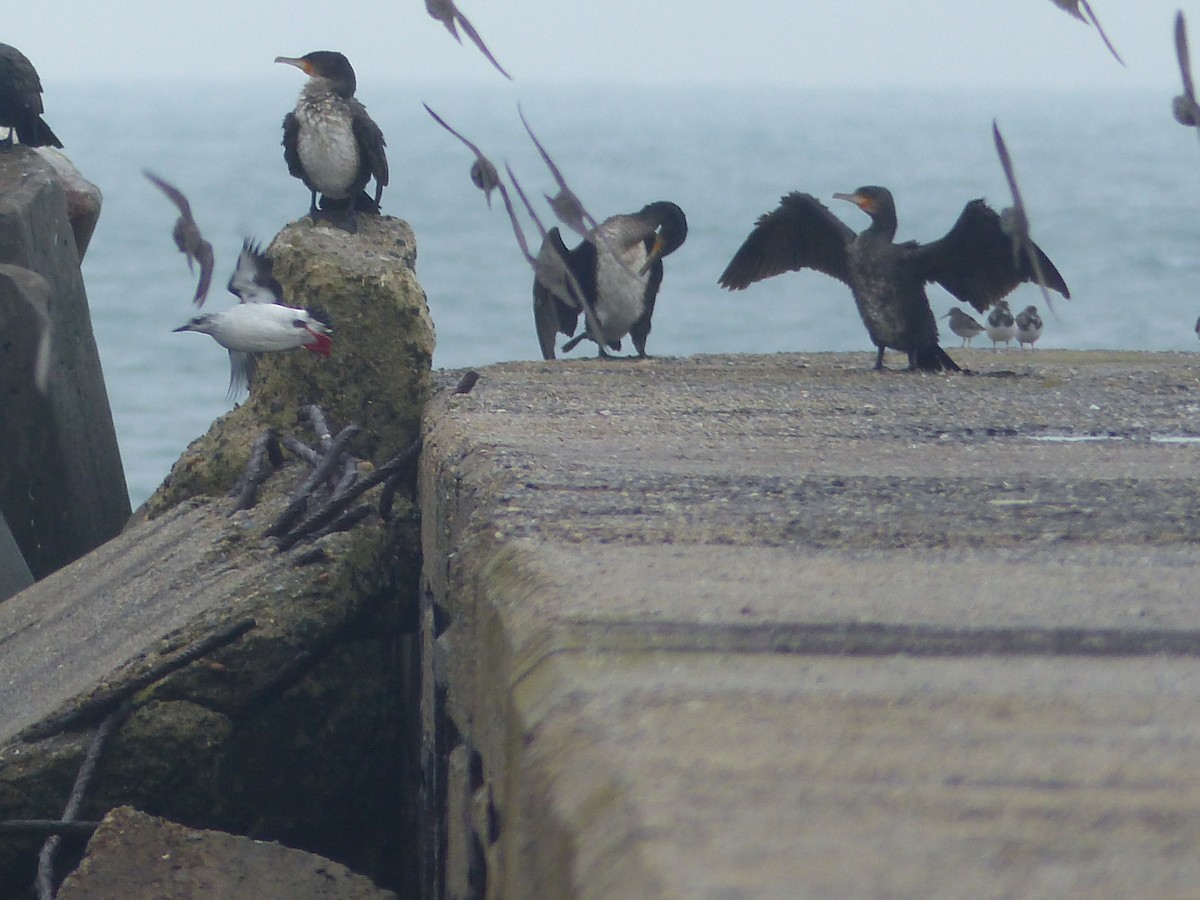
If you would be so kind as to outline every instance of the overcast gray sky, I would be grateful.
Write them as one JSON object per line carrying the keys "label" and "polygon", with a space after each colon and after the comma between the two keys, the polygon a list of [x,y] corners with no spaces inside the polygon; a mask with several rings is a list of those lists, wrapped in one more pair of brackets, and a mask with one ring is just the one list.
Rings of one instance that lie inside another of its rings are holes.
{"label": "overcast gray sky", "polygon": [[[655,82],[776,83],[789,86],[868,85],[1161,86],[1178,82],[1172,36],[1174,10],[1184,8],[1200,51],[1200,4],[1154,0],[1090,0],[1101,23],[1129,66],[1125,70],[1111,58],[1094,30],[1046,0],[620,0],[461,0],[461,6],[497,57],[519,82],[626,81],[641,84],[650,103]],[[460,47],[425,13],[424,0],[233,0],[182,3],[175,0],[44,0],[38,3],[7,5],[0,39],[25,51],[45,81],[176,76],[182,78],[271,77],[274,55],[299,55],[313,49],[337,49],[349,55],[363,84],[369,81],[490,81],[499,77],[467,43]]]}

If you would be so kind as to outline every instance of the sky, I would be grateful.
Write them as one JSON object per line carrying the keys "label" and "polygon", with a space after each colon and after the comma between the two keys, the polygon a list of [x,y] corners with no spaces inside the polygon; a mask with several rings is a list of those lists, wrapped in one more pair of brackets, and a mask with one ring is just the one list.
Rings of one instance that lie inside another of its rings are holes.
{"label": "sky", "polygon": [[[1194,48],[1200,52],[1200,3],[1159,0],[1090,0],[1095,13],[1129,68],[1112,60],[1095,29],[1071,17],[1049,0],[742,0],[460,0],[460,8],[518,83],[623,82],[638,86],[652,104],[656,84],[777,84],[781,86],[878,86],[1158,87],[1179,82],[1172,37],[1174,11],[1182,7],[1192,24]],[[425,11],[424,0],[212,0],[199,5],[159,0],[44,0],[5,9],[2,39],[29,55],[48,87],[61,80],[201,79],[210,80],[288,77],[270,67],[275,55],[297,56],[314,49],[338,49],[351,58],[361,86],[371,82],[487,82],[499,77],[467,41],[460,47]]]}

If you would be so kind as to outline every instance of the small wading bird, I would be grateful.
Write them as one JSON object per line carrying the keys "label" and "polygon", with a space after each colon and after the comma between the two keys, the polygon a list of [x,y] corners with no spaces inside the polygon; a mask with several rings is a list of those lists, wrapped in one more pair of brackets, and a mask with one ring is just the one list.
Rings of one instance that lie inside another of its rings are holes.
{"label": "small wading bird", "polygon": [[984,327],[968,314],[957,308],[952,308],[942,318],[949,318],[949,324],[951,331],[962,339],[961,347],[968,347],[973,338],[984,331]]}
{"label": "small wading bird", "polygon": [[[295,109],[286,115],[283,122],[284,157],[290,174],[303,182],[311,193],[310,214],[314,221],[323,218],[351,233],[357,230],[356,211],[378,212],[383,190],[388,183],[388,166],[382,132],[355,96],[356,82],[354,71],[344,54],[331,51],[315,51],[298,58],[276,57],[275,62],[295,66],[308,75],[309,80],[301,91]],[[365,194],[364,189],[373,177],[375,181],[374,200]],[[318,193],[322,196],[319,210],[317,199]]]}
{"label": "small wading bird", "polygon": [[461,12],[457,8],[453,0],[425,0],[427,10],[430,16],[444,25],[457,42],[462,43],[456,28],[456,23],[485,57],[505,78],[512,80],[512,78],[497,61],[488,49],[476,30]]}
{"label": "small wading bird", "polygon": [[1016,335],[1019,346],[1023,348],[1026,343],[1033,349],[1036,341],[1040,338],[1043,328],[1043,322],[1035,306],[1031,305],[1015,316]]}
{"label": "small wading bird", "polygon": [[1178,11],[1175,20],[1175,38],[1176,52],[1183,85],[1183,93],[1173,98],[1172,107],[1174,118],[1182,125],[1200,128],[1200,106],[1197,102],[1191,70],[1185,19],[1182,11]]}
{"label": "small wading bird", "polygon": [[14,47],[0,42],[0,126],[10,129],[5,139],[0,142],[0,150],[13,146],[13,130],[20,143],[30,147],[47,146],[62,148],[62,143],[43,119],[42,85],[35,69],[27,57]]}
{"label": "small wading bird", "polygon": [[[664,200],[648,204],[635,213],[612,216],[600,223],[581,244],[564,257],[588,304],[594,309],[596,324],[586,320],[584,332],[563,344],[562,352],[569,352],[584,338],[595,341],[600,357],[608,356],[606,349],[621,350],[621,339],[628,333],[639,357],[646,358],[645,345],[651,327],[654,308],[663,277],[663,258],[678,249],[685,241],[688,229],[685,215],[678,205]],[[553,359],[556,332],[573,336],[582,306],[560,296],[535,279],[533,290],[536,327],[544,359]]]}
{"label": "small wading bird", "polygon": [[209,290],[214,264],[213,250],[211,244],[202,237],[200,230],[192,215],[190,204],[183,193],[174,186],[148,170],[143,169],[144,176],[160,189],[177,208],[180,214],[173,228],[172,236],[177,247],[186,257],[189,271],[194,271],[193,262],[198,263],[200,268],[199,276],[193,301],[197,307],[202,306]]}
{"label": "small wading bird", "polygon": [[[1019,264],[1021,255],[1025,258],[1034,273],[1034,277],[1049,308],[1053,311],[1053,305],[1047,289],[1046,279],[1036,247],[1031,238],[1028,218],[1015,175],[1010,156],[997,124],[994,119],[993,124],[993,134],[995,146],[1013,198],[1013,206],[1001,210],[1000,217],[1001,227],[1011,240],[1014,264]],[[1064,296],[1069,297],[1063,286]]]}
{"label": "small wading bird", "polygon": [[[925,292],[925,283],[937,282],[959,300],[983,312],[1018,285],[1035,277],[1026,260],[1014,260],[998,214],[979,199],[968,202],[953,227],[942,239],[925,244],[893,243],[898,223],[893,196],[885,187],[864,186],[850,194],[838,193],[834,197],[852,202],[872,218],[869,227],[857,235],[812,195],[794,192],[783,197],[778,208],[762,216],[718,280],[728,290],[740,290],[761,279],[810,267],[849,285],[861,317],[877,352],[874,369],[882,370],[885,347],[907,353],[910,370],[960,370],[938,343],[937,325]],[[1034,245],[1048,284],[1066,296],[1067,288],[1049,259]]]}
{"label": "small wading bird", "polygon": [[1078,20],[1094,26],[1101,37],[1105,45],[1116,60],[1123,65],[1125,64],[1105,33],[1087,0],[1051,0],[1055,5],[1067,12]]}
{"label": "small wading bird", "polygon": [[192,331],[211,335],[229,353],[231,373],[227,397],[231,399],[252,383],[257,366],[257,353],[303,348],[328,358],[332,342],[329,325],[306,310],[282,305],[283,289],[272,273],[272,262],[257,245],[246,239],[227,288],[242,302],[226,311],[198,315],[174,331],[183,332]]}
{"label": "small wading bird", "polygon": [[1000,299],[986,318],[986,329],[989,337],[993,343],[993,349],[996,349],[996,344],[1003,341],[1007,348],[1011,341],[1015,337],[1016,331],[1015,321],[1007,301]]}

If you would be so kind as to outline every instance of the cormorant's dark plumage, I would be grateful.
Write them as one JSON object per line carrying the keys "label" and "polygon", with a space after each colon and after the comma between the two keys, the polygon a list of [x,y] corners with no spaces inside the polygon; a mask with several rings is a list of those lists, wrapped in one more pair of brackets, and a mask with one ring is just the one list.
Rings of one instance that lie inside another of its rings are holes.
{"label": "cormorant's dark plumage", "polygon": [[[310,213],[315,220],[338,210],[344,216],[337,223],[351,232],[355,230],[355,210],[378,212],[383,189],[388,182],[388,168],[382,132],[355,96],[356,80],[353,69],[345,55],[332,51],[315,51],[298,58],[277,57],[275,61],[298,67],[311,78],[300,94],[295,110],[285,116],[283,124],[284,157],[290,174],[304,182],[311,192]],[[373,202],[363,191],[373,177],[376,185]],[[323,195],[318,211],[317,193]]]}
{"label": "cormorant's dark plumage", "polygon": [[[596,342],[601,356],[607,355],[606,348],[619,351],[622,337],[629,334],[639,357],[646,357],[645,345],[650,329],[655,302],[663,277],[663,258],[681,246],[687,236],[687,222],[684,213],[675,203],[660,201],[649,204],[635,213],[613,216],[600,223],[579,246],[568,252],[557,229],[551,229],[547,236],[568,266],[594,313],[599,334],[588,317],[584,332],[566,343],[562,348],[565,353],[586,337]],[[582,306],[547,289],[537,278],[533,287],[535,322],[544,359],[555,359],[555,334],[574,335]]]}
{"label": "cormorant's dark plumage", "polygon": [[[15,129],[19,142],[31,147],[45,146],[62,147],[62,143],[41,116],[44,111],[42,100],[42,87],[38,74],[27,57],[14,47],[0,42],[0,126]],[[0,147],[12,146],[11,132],[4,141],[0,141]]]}
{"label": "cormorant's dark plumage", "polygon": [[[872,218],[869,228],[857,235],[813,196],[796,192],[783,197],[778,208],[762,217],[720,277],[720,285],[731,290],[742,289],[759,280],[788,271],[811,268],[845,282],[852,290],[860,315],[877,350],[875,369],[881,369],[885,347],[908,353],[910,369],[959,371],[958,367],[938,344],[937,326],[923,286],[935,280],[958,299],[982,312],[1022,282],[1036,278],[1024,254],[1015,262],[1009,236],[1002,230],[999,215],[981,200],[969,201],[952,229],[941,239],[924,245],[915,242],[893,243],[898,223],[892,194],[883,187],[867,186],[835,197],[853,202]],[[1065,282],[1049,259],[1034,244],[1047,286],[1069,297]]]}

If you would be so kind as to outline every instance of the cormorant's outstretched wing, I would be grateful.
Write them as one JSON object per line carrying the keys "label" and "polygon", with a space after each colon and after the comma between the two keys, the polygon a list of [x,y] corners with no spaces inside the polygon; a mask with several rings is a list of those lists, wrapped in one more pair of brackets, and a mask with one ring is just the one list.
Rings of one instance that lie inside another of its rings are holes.
{"label": "cormorant's outstretched wing", "polygon": [[758,218],[754,228],[719,278],[719,284],[729,290],[741,290],[755,282],[784,272],[810,268],[849,283],[849,274],[846,247],[855,238],[855,233],[813,196],[805,193],[793,192],[781,198],[779,208]]}
{"label": "cormorant's outstretched wing", "polygon": [[388,185],[389,177],[388,166],[385,150],[386,143],[381,130],[366,112],[366,108],[355,99],[351,98],[350,103],[353,109],[352,120],[352,128],[360,150],[363,154],[369,171],[376,181],[375,204],[379,204],[384,186]]}
{"label": "cormorant's outstretched wing", "polygon": [[[961,301],[968,303],[981,313],[996,301],[1006,296],[1021,282],[1036,282],[1037,277],[1026,254],[1020,254],[1015,262],[1010,238],[1002,229],[1000,216],[980,198],[969,202],[950,231],[940,240],[915,247],[911,252],[917,271],[924,281],[935,281]],[[1046,286],[1069,298],[1069,290],[1055,265],[1031,240],[1028,246],[1037,254]]]}

